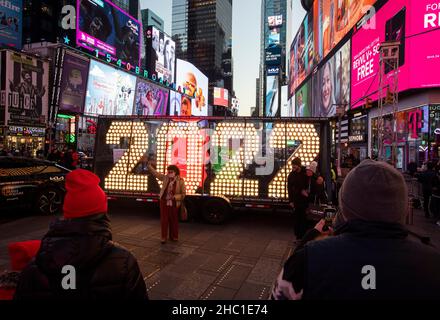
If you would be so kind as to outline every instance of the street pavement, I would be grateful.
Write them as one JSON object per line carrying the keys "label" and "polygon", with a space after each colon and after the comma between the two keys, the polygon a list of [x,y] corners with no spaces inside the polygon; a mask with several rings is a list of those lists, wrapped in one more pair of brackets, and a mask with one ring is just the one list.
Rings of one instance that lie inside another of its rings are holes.
{"label": "street pavement", "polygon": [[[262,300],[269,298],[270,289],[285,261],[294,248],[293,226],[290,218],[287,214],[249,211],[237,212],[229,222],[220,226],[209,225],[199,221],[180,224],[180,241],[176,243],[169,242],[164,245],[160,245],[160,226],[158,209],[148,208],[142,203],[124,203],[110,206],[110,211],[114,240],[126,247],[136,256],[148,288],[150,299],[191,300]],[[14,220],[0,221],[0,272],[8,268],[7,243],[32,239],[39,239],[45,234],[49,223],[54,217],[40,216],[25,216]],[[440,228],[423,217],[422,211],[414,211],[414,225],[408,227],[417,234],[430,237],[432,243],[440,252]]]}

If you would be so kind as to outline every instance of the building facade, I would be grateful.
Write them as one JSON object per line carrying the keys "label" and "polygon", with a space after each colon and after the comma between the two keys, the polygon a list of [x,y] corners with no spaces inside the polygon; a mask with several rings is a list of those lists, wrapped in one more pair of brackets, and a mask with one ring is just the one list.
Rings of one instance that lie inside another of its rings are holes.
{"label": "building facade", "polygon": [[141,9],[142,23],[144,29],[145,29],[149,26],[154,26],[154,27],[162,32],[164,32],[164,20],[152,11],[153,10],[147,9],[143,9],[142,11]]}
{"label": "building facade", "polygon": [[266,96],[268,91],[267,80],[267,75],[266,71],[269,66],[266,61],[267,48],[276,48],[281,54],[279,68],[280,66],[279,80],[279,87],[285,83],[286,75],[286,68],[287,12],[288,1],[284,0],[262,0],[261,17],[262,17],[261,24],[260,57],[260,84],[258,89],[259,103],[259,115],[261,116],[265,115],[266,103]]}
{"label": "building facade", "polygon": [[232,74],[232,0],[173,0],[173,10],[172,33],[173,39],[176,43],[176,54],[178,58],[189,61],[202,71],[209,79],[210,94],[212,97],[212,88],[216,86],[227,88],[229,92],[233,92]]}

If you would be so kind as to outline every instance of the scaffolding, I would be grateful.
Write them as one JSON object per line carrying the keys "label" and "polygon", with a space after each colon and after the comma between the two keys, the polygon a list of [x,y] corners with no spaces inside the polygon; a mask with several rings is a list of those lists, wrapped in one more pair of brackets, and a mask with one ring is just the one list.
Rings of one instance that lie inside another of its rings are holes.
{"label": "scaffolding", "polygon": [[[397,159],[397,115],[398,107],[399,67],[400,41],[388,41],[382,43],[380,47],[379,83],[378,94],[378,99],[379,115],[377,128],[378,146],[378,158],[382,161],[387,161],[385,150],[385,138],[391,138],[392,147],[391,156],[392,165],[396,165]],[[385,116],[390,113],[383,109],[388,106],[392,106],[390,108],[392,111],[391,132],[386,132],[385,121]]]}

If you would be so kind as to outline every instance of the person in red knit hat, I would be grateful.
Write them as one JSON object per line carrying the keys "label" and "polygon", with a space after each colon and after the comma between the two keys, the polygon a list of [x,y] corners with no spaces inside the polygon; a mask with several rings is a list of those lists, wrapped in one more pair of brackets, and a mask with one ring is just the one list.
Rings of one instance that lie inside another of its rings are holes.
{"label": "person in red knit hat", "polygon": [[[57,220],[52,223],[47,234],[43,237],[41,247],[34,261],[29,264],[22,272],[14,298],[18,300],[80,300],[123,299],[146,300],[148,297],[145,284],[136,259],[129,251],[113,242],[109,219],[107,213],[107,198],[104,192],[99,186],[100,180],[96,175],[86,170],[78,169],[68,174],[65,182],[66,192],[63,208],[63,218]],[[69,277],[69,286],[65,286],[67,273]],[[69,273],[62,270],[68,265]],[[72,285],[72,272],[74,272],[74,280]]]}
{"label": "person in red knit hat", "polygon": [[11,271],[0,275],[0,300],[12,300],[16,289],[20,273],[27,265],[36,255],[39,249],[41,244],[41,240],[32,240],[28,241],[12,243],[8,245],[8,250],[10,259]]}

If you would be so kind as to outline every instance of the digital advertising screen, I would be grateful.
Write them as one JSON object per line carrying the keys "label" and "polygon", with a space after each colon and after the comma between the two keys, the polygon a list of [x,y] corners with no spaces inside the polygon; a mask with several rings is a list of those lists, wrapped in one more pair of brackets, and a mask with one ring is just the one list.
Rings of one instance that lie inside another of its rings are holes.
{"label": "digital advertising screen", "polygon": [[136,90],[136,98],[135,100],[136,114],[140,116],[164,116],[168,114],[168,110],[169,90],[156,85],[150,82],[139,79],[137,83]]}
{"label": "digital advertising screen", "polygon": [[274,16],[269,16],[268,19],[268,24],[269,28],[278,27],[282,25],[283,25],[283,16],[281,15],[278,15]]}
{"label": "digital advertising screen", "polygon": [[179,93],[175,91],[170,91],[170,102],[169,115],[172,116],[181,116],[181,108],[182,98],[182,94]]}
{"label": "digital advertising screen", "polygon": [[147,56],[147,69],[151,74],[155,74],[157,78],[160,78],[171,83],[175,83],[175,66],[176,68],[175,42],[167,35],[154,27],[148,27],[146,38]]}
{"label": "digital advertising screen", "polygon": [[229,94],[227,89],[215,87],[214,90],[214,105],[219,106],[228,107],[229,105]]}
{"label": "digital advertising screen", "polygon": [[142,29],[140,22],[121,9],[108,0],[77,0],[77,21],[76,44],[81,47],[87,49],[92,54],[96,54],[101,58],[103,57],[111,62],[121,60],[120,66],[128,70],[134,69],[141,65],[140,58],[140,42]]}
{"label": "digital advertising screen", "polygon": [[[47,61],[30,56],[6,50],[1,51],[0,61],[2,61],[1,72],[1,90],[1,98],[0,106],[4,108],[5,112],[4,120],[6,125],[46,125],[48,117],[49,65]],[[2,121],[3,115],[0,115],[0,121]]]}
{"label": "digital advertising screen", "polygon": [[337,106],[348,106],[350,102],[349,100],[350,96],[350,40],[345,45],[332,56],[316,73],[313,77],[313,94],[314,100],[313,115],[317,117],[335,117]]}
{"label": "digital advertising screen", "polygon": [[314,27],[314,39],[317,61],[321,61],[345,36],[353,27],[368,11],[377,0],[315,0],[313,8],[315,19],[313,23]]}
{"label": "digital advertising screen", "polygon": [[[281,117],[294,117],[295,112],[294,107],[294,102],[291,101],[295,99],[288,99],[288,86],[282,86],[281,89]],[[292,109],[293,106],[293,111]]]}
{"label": "digital advertising screen", "polygon": [[[440,70],[440,30],[432,19],[437,21],[440,10],[438,6],[427,0],[414,1],[408,0],[394,0],[386,3],[376,14],[373,21],[366,20],[365,25],[359,28],[352,38],[352,66],[351,79],[352,85],[351,100],[352,108],[356,108],[365,104],[367,96],[373,100],[378,100],[377,90],[379,86],[380,48],[381,43],[385,41],[400,41],[399,52],[398,91],[403,91],[412,88],[420,88],[435,87],[440,85],[438,74]],[[385,84],[393,87],[394,74],[390,68],[385,68]],[[368,27],[375,22],[375,28]]]}
{"label": "digital advertising screen", "polygon": [[23,0],[11,0],[7,1],[0,1],[0,45],[3,46],[12,47],[20,50],[22,47],[22,20],[23,14],[22,10],[23,6]]}
{"label": "digital advertising screen", "polygon": [[133,108],[135,93],[136,81],[136,77],[94,60],[91,60],[90,64],[84,113],[95,115],[133,115]]}
{"label": "digital advertising screen", "polygon": [[298,117],[311,117],[312,115],[312,109],[311,88],[311,81],[309,80],[296,92],[295,99],[295,109],[296,107],[295,116]]}
{"label": "digital advertising screen", "polygon": [[305,17],[305,18],[299,29],[299,31],[292,44],[290,51],[289,96],[293,96],[296,89],[304,80],[311,71],[316,62],[315,57],[313,30],[313,14],[312,12]]}
{"label": "digital advertising screen", "polygon": [[89,68],[89,61],[79,57],[76,55],[66,52],[64,56],[61,80],[60,91],[59,110],[75,113],[82,113],[84,108],[84,103],[87,87],[86,88]]}
{"label": "digital advertising screen", "polygon": [[266,84],[266,105],[265,116],[268,117],[274,117],[279,116],[279,98],[280,100],[279,93],[279,77],[277,76],[269,76],[265,79],[267,79]]}
{"label": "digital advertising screen", "polygon": [[[186,61],[177,58],[177,70],[176,81],[177,87],[183,88],[188,96],[195,98],[193,99],[183,96],[181,108],[183,115],[190,116],[208,116],[208,96],[209,80],[203,73],[192,64]],[[191,104],[191,109],[189,110],[189,104]]]}

